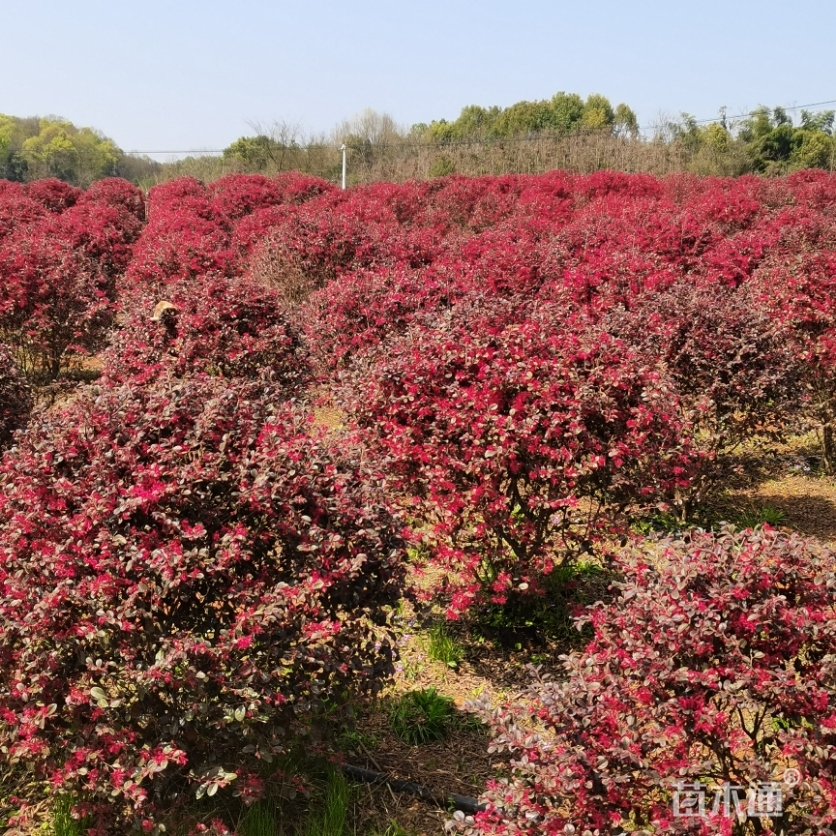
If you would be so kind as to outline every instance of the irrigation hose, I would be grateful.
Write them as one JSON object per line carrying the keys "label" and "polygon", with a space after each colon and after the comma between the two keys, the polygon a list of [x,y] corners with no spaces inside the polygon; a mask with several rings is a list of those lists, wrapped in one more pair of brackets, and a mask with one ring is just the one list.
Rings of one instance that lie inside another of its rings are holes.
{"label": "irrigation hose", "polygon": [[452,794],[444,796],[436,794],[426,786],[394,778],[382,773],[367,769],[350,765],[343,765],[342,770],[347,776],[361,782],[371,784],[386,784],[395,791],[408,793],[445,809],[453,808],[469,814],[473,814],[486,809],[485,805],[478,803],[477,799],[471,797]]}

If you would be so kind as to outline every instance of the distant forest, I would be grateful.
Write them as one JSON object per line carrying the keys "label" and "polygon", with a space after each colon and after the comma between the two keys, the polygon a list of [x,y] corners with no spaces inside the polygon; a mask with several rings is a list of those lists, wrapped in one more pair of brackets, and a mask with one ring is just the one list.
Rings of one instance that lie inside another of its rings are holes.
{"label": "distant forest", "polygon": [[455,120],[400,126],[388,115],[369,110],[339,124],[329,135],[307,136],[287,125],[254,126],[253,135],[238,138],[220,153],[188,157],[173,163],[124,153],[115,142],[94,128],[79,128],[69,121],[55,116],[22,118],[0,114],[0,179],[23,181],[52,177],[83,187],[103,177],[119,176],[145,187],[179,176],[192,175],[207,182],[233,172],[273,174],[285,170],[297,170],[338,182],[341,177],[343,144],[346,148],[348,183],[424,179],[456,173],[471,175],[539,172],[559,168],[585,173],[602,169],[664,174],[676,171],[732,176],[750,173],[776,175],[807,168],[835,169],[834,110],[814,112],[803,109],[793,117],[786,108],[761,106],[744,117],[729,120],[722,111],[715,121],[701,122],[685,113],[676,118],[661,118],[649,129],[640,130],[635,112],[624,102],[614,106],[605,96],[559,92],[550,99],[518,102],[508,107],[466,106]]}

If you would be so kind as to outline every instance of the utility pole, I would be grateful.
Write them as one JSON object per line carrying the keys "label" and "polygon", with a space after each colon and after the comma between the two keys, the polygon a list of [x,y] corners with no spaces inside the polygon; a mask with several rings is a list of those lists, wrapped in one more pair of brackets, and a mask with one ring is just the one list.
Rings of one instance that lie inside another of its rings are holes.
{"label": "utility pole", "polygon": [[342,153],[342,189],[345,190],[346,188],[346,174],[347,170],[346,165],[346,155],[347,149],[345,144],[342,144],[340,149]]}

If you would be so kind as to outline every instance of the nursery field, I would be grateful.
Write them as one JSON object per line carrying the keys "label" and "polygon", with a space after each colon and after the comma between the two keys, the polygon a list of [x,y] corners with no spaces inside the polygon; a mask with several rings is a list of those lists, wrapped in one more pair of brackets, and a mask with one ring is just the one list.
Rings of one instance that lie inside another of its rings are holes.
{"label": "nursery field", "polygon": [[209,184],[185,177],[142,192],[124,180],[100,180],[84,191],[54,180],[0,184],[0,820],[7,833],[63,836],[137,833],[325,836],[706,834],[819,836],[836,830],[836,179],[813,170],[775,179],[555,173],[536,176],[460,177],[342,189],[300,174],[230,176]]}

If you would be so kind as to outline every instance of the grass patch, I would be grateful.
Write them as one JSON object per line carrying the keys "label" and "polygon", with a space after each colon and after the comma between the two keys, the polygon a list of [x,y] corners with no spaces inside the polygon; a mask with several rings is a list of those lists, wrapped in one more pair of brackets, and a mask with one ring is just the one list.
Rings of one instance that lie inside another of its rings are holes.
{"label": "grass patch", "polygon": [[682,521],[676,514],[669,512],[658,512],[648,517],[638,520],[632,523],[631,528],[637,533],[645,536],[662,533],[663,534],[675,534],[680,532],[684,525]]}
{"label": "grass patch", "polygon": [[244,814],[239,825],[236,829],[240,836],[275,836],[279,831],[279,821],[276,807],[267,800],[261,800],[249,807]]}
{"label": "grass patch", "polygon": [[455,705],[452,699],[438,693],[434,687],[408,692],[400,696],[393,705],[390,714],[390,723],[394,732],[403,740],[411,745],[419,745],[446,737],[455,714]]}
{"label": "grass patch", "polygon": [[65,795],[57,798],[53,809],[52,820],[52,832],[50,836],[84,836],[87,831],[87,823],[72,816],[73,799],[69,796]]}
{"label": "grass patch", "polygon": [[318,791],[303,830],[303,836],[344,836],[347,832],[350,805],[352,800],[352,792],[342,772],[329,766],[325,771],[323,787]]}
{"label": "grass patch", "polygon": [[744,529],[751,528],[755,528],[767,524],[773,527],[776,527],[783,524],[786,518],[785,512],[771,506],[764,506],[757,508],[753,506],[741,513],[736,521],[739,527]]}
{"label": "grass patch", "polygon": [[458,639],[449,632],[449,628],[443,621],[430,627],[427,639],[427,652],[430,659],[444,664],[448,667],[454,669],[459,666],[464,656],[464,648]]}
{"label": "grass patch", "polygon": [[700,505],[690,510],[686,519],[670,511],[664,512],[660,511],[631,523],[631,528],[634,532],[646,536],[661,534],[679,537],[685,532],[696,528],[708,531],[715,531],[720,529],[723,523],[733,521],[729,518],[737,515],[727,492],[714,497],[712,502]]}

